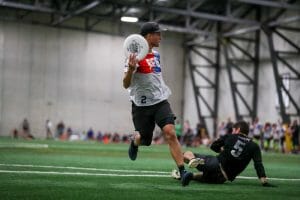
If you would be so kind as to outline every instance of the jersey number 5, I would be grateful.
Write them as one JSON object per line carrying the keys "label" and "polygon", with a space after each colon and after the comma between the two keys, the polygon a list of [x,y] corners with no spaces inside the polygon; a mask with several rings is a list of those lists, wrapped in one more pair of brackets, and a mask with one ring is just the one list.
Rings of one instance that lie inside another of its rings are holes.
{"label": "jersey number 5", "polygon": [[239,157],[241,154],[245,145],[245,143],[243,141],[239,140],[238,139],[234,146],[232,150],[231,151],[231,155],[234,157]]}

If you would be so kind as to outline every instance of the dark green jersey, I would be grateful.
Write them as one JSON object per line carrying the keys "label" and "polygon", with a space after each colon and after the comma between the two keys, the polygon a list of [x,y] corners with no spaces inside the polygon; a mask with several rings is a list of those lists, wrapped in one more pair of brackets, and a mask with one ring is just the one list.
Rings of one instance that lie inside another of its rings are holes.
{"label": "dark green jersey", "polygon": [[[258,177],[265,177],[265,171],[262,162],[261,152],[259,146],[246,136],[242,134],[228,134],[216,140],[211,146],[211,149],[216,152],[221,153],[217,157],[227,175],[229,180],[233,181],[237,175],[239,175],[247,166],[251,160],[253,160],[255,169]],[[224,150],[220,151],[222,146]]]}

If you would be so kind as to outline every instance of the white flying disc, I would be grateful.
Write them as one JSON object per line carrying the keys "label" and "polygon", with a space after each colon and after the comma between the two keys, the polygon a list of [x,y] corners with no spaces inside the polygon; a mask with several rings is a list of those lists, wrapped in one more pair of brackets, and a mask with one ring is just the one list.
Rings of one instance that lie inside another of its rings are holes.
{"label": "white flying disc", "polygon": [[139,61],[143,59],[147,54],[149,50],[148,42],[147,42],[145,38],[138,34],[131,34],[133,35],[129,35],[125,40],[123,45],[124,51],[126,58],[128,58],[130,54],[136,54],[136,57]]}

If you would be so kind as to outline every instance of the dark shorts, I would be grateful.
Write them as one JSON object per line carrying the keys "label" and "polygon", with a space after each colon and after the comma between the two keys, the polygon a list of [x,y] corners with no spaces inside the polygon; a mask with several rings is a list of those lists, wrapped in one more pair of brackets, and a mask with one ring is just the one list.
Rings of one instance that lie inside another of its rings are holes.
{"label": "dark shorts", "polygon": [[135,128],[135,130],[139,132],[141,136],[141,144],[144,145],[150,145],[152,141],[153,133],[156,124],[162,129],[165,125],[170,124],[174,124],[175,117],[171,109],[169,102],[166,100],[155,105],[149,106],[145,106],[141,107],[137,106],[133,103],[132,104],[132,115],[133,121]]}
{"label": "dark shorts", "polygon": [[203,172],[203,175],[202,178],[198,181],[208,183],[221,184],[225,182],[226,180],[226,179],[222,173],[219,162],[216,156],[207,155],[195,154],[194,152],[195,157],[197,158],[201,158],[205,161],[203,165],[198,165],[197,168],[199,171]]}

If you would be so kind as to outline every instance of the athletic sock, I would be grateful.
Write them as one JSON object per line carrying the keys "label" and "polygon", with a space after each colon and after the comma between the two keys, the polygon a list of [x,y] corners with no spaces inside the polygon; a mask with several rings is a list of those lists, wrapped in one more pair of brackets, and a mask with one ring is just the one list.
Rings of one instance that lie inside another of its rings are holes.
{"label": "athletic sock", "polygon": [[185,171],[185,169],[184,165],[180,165],[182,166],[178,166],[179,171],[182,178],[182,175]]}

